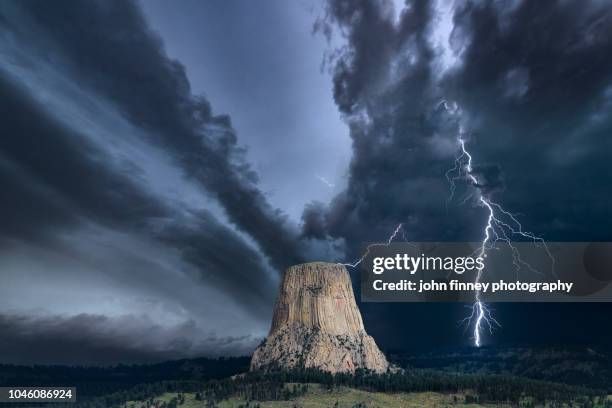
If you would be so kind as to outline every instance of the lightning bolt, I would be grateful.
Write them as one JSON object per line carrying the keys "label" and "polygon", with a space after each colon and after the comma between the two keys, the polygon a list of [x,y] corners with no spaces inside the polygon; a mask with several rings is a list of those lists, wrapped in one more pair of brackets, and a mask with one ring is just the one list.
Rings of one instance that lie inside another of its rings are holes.
{"label": "lightning bolt", "polygon": [[386,242],[382,243],[374,243],[367,246],[366,250],[360,258],[353,263],[342,263],[342,265],[347,266],[351,268],[354,268],[361,264],[364,259],[369,255],[371,248],[381,246],[385,247],[389,246],[401,231],[404,238],[405,238],[403,228],[403,224],[401,223],[396,226],[396,227],[392,233],[389,237]]}
{"label": "lightning bolt", "polygon": [[[473,167],[473,158],[466,146],[467,141],[465,132],[460,124],[457,136],[458,151],[453,167],[447,171],[445,175],[450,185],[450,194],[447,200],[447,207],[452,201],[456,191],[456,182],[464,180],[473,187],[472,191],[461,200],[460,204],[464,204],[472,198],[477,197],[477,203],[485,209],[487,214],[486,223],[483,230],[483,238],[479,247],[475,252],[477,256],[486,259],[488,250],[500,241],[507,244],[511,251],[513,262],[517,273],[524,268],[535,273],[541,273],[522,259],[518,250],[513,244],[512,240],[519,237],[533,242],[543,248],[551,261],[551,269],[554,276],[555,261],[544,239],[530,232],[524,230],[516,215],[506,210],[499,204],[493,201],[483,190],[484,185],[480,183]],[[469,307],[470,313],[461,322],[466,328],[473,327],[473,339],[475,347],[481,347],[483,333],[486,329],[492,335],[495,328],[501,327],[500,323],[494,316],[491,309],[482,299],[480,291],[475,291],[475,302]],[[396,226],[386,242],[370,244],[360,258],[352,263],[342,263],[342,265],[352,268],[358,267],[370,253],[371,248],[379,246],[389,246],[396,238],[400,231],[405,241],[406,237],[402,222]],[[461,110],[456,103],[450,104],[446,101],[441,101],[440,106],[453,115],[461,115]],[[477,270],[475,283],[479,283],[482,278],[485,268]]]}
{"label": "lightning bolt", "polygon": [[[519,251],[512,243],[512,239],[518,237],[532,241],[544,248],[551,261],[551,266],[553,274],[555,260],[544,240],[530,232],[524,230],[516,215],[506,210],[500,205],[494,202],[483,192],[482,185],[475,174],[472,163],[473,158],[466,146],[466,139],[464,130],[460,124],[457,137],[458,153],[455,159],[454,167],[446,172],[446,177],[450,185],[450,194],[446,205],[453,200],[456,189],[456,180],[466,180],[474,189],[461,203],[467,202],[472,197],[476,196],[478,204],[486,209],[487,219],[483,232],[483,239],[480,246],[476,251],[478,257],[486,258],[488,249],[494,244],[501,241],[507,244],[511,250],[513,261],[517,274],[523,268],[536,273],[540,273],[521,258]],[[466,318],[461,321],[467,328],[473,325],[473,340],[476,347],[481,347],[483,331],[487,329],[491,335],[495,328],[502,326],[494,317],[490,308],[481,299],[481,291],[475,291],[475,303],[470,308],[470,312]],[[456,103],[450,104],[443,100],[441,104],[447,112],[454,114],[461,114],[460,109]],[[475,280],[476,284],[481,281],[484,268],[478,270]]]}
{"label": "lightning bolt", "polygon": [[[501,325],[494,317],[490,309],[481,299],[481,295],[480,291],[476,291],[475,296],[475,302],[471,308],[471,313],[462,321],[468,328],[474,321],[473,336],[474,343],[476,347],[481,347],[481,334],[484,327],[488,328],[489,332],[492,334],[495,327],[501,327]],[[451,185],[451,192],[448,203],[452,200],[455,190],[455,182],[458,178],[467,177],[468,181],[474,186],[478,186],[478,180],[473,173],[472,161],[472,157],[466,148],[463,130],[460,128],[457,140],[460,148],[459,153],[455,161],[455,166],[445,174]],[[497,239],[499,236],[496,232],[494,227],[496,220],[494,209],[489,200],[478,190],[480,204],[486,208],[488,212],[487,222],[484,231],[484,237],[478,252],[478,257],[485,259],[488,246],[493,234]],[[477,270],[476,283],[480,282],[484,268]],[[449,177],[452,172],[457,172],[457,176],[454,178]],[[449,109],[445,102],[444,108]]]}

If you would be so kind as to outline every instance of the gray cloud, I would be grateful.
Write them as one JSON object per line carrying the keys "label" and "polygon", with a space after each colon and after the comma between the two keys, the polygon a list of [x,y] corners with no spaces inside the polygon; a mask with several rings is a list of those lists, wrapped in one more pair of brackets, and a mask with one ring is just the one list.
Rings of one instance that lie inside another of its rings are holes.
{"label": "gray cloud", "polygon": [[[114,361],[134,361],[195,355],[245,352],[253,340],[241,336],[265,334],[278,280],[277,272],[301,259],[297,229],[288,223],[281,211],[272,207],[258,187],[256,173],[249,167],[228,116],[213,114],[209,102],[192,94],[182,65],[166,56],[159,38],[149,29],[138,8],[131,2],[92,2],[55,5],[33,1],[3,4],[0,10],[0,50],[4,56],[0,68],[0,93],[5,102],[0,109],[5,135],[0,142],[0,174],[5,198],[0,205],[0,266],[3,271],[0,306],[6,314],[2,323],[11,334],[4,337],[5,349],[0,358],[14,362],[51,361],[39,354],[28,360],[23,345],[41,350],[63,349],[56,361],[102,363],[104,352]],[[138,343],[149,331],[160,342]],[[128,323],[134,327],[122,331],[117,328]],[[126,321],[120,316],[140,312]],[[213,337],[216,330],[223,331],[223,338]],[[116,334],[127,346],[111,339]],[[32,288],[32,280],[46,283]],[[74,360],[66,356],[75,347]]]}
{"label": "gray cloud", "polygon": [[[0,140],[0,180],[4,193],[0,205],[0,267],[3,273],[0,289],[1,327],[5,328],[3,360],[26,361],[26,346],[40,351],[42,338],[68,362],[67,349],[81,347],[72,362],[106,363],[91,356],[106,354],[109,361],[139,361],[247,350],[254,337],[265,334],[279,271],[306,258],[354,258],[362,243],[385,239],[400,221],[412,240],[470,240],[482,237],[483,211],[471,201],[446,203],[450,190],[444,176],[453,163],[458,122],[466,125],[483,191],[520,216],[528,228],[550,240],[610,240],[609,161],[612,101],[611,6],[602,2],[457,2],[446,16],[438,7],[445,2],[409,1],[399,14],[390,1],[330,0],[317,28],[326,35],[339,35],[344,43],[329,60],[334,100],[350,131],[353,152],[345,187],[328,203],[314,202],[304,208],[301,231],[268,202],[227,115],[217,115],[208,100],[194,95],[183,66],[167,56],[161,38],[152,31],[134,2],[96,1],[57,3],[37,1],[5,2],[0,7],[0,113],[5,134]],[[365,323],[387,348],[439,339],[455,343],[461,333],[451,328],[459,314],[449,306],[363,305]],[[440,108],[441,99],[456,101],[462,109],[459,119]],[[410,319],[389,337],[389,315]],[[504,316],[508,332],[520,333],[520,319]],[[539,329],[561,336],[560,322]],[[42,350],[31,361],[53,362]],[[302,181],[287,170],[292,190]],[[413,337],[415,328],[428,331],[425,339]],[[577,322],[581,308],[564,316]],[[280,64],[285,56],[280,50],[273,60]],[[232,47],[231,39],[220,39],[225,47]],[[33,290],[33,280],[46,282]]]}
{"label": "gray cloud", "polygon": [[[612,112],[610,108],[612,9],[607,2],[408,2],[395,22],[391,2],[328,0],[327,17],[316,26],[327,35],[339,35],[344,44],[335,53],[332,68],[336,102],[351,131],[353,145],[348,187],[325,208],[315,204],[305,209],[303,233],[346,240],[355,257],[360,241],[384,240],[396,224],[403,221],[410,240],[480,240],[485,214],[472,199],[460,205],[465,191],[456,193],[457,200],[445,205],[450,192],[444,173],[453,166],[459,120],[466,129],[475,169],[483,183],[479,187],[496,201],[518,214],[526,227],[549,240],[610,240],[610,209],[600,205],[609,195],[608,158]],[[381,328],[382,344],[396,344],[397,338],[405,339],[411,329],[427,327],[428,339],[452,324],[450,307],[362,305],[366,320],[396,325],[398,316],[428,315],[428,321],[406,323],[406,337],[396,332],[391,336]],[[461,116],[452,116],[440,109],[442,99],[458,102]],[[516,328],[525,340],[548,335],[537,330],[527,333]],[[461,333],[441,336],[456,342]],[[564,338],[561,327],[547,329]],[[506,322],[511,332],[518,320]],[[451,3],[446,17],[442,8]]]}
{"label": "gray cloud", "polygon": [[[166,52],[184,65],[193,90],[206,95],[217,111],[231,113],[232,124],[239,136],[241,144],[248,146],[248,159],[260,177],[259,185],[271,204],[282,209],[294,223],[298,221],[305,203],[312,200],[327,201],[336,191],[317,178],[322,177],[340,188],[350,156],[350,139],[333,100],[329,74],[321,71],[321,55],[327,50],[324,37],[312,35],[312,23],[321,6],[320,0],[248,2],[237,0],[226,0],[221,3],[184,0],[179,6],[160,0],[140,1],[150,27],[162,35]],[[290,168],[291,177],[286,176]]]}
{"label": "gray cloud", "polygon": [[251,352],[258,340],[249,336],[232,337],[207,334],[193,321],[186,321],[170,327],[163,327],[141,316],[127,315],[115,318],[100,315],[80,314],[69,317],[55,316],[32,316],[0,314],[0,329],[3,334],[0,340],[4,363],[106,365],[152,362],[178,358],[186,358],[204,355],[218,356],[227,355],[244,355]]}
{"label": "gray cloud", "polygon": [[[579,179],[598,176],[606,165],[603,152],[609,151],[610,138],[603,136],[610,127],[610,96],[612,59],[606,51],[611,45],[610,25],[611,11],[607,5],[596,2],[585,5],[551,2],[517,2],[513,8],[493,2],[465,2],[451,8],[453,27],[445,41],[455,60],[453,67],[443,60],[439,44],[434,44],[440,18],[437,4],[419,1],[408,2],[397,23],[393,21],[390,2],[354,1],[328,1],[327,19],[319,23],[329,33],[336,29],[347,43],[338,51],[332,68],[336,102],[351,130],[353,156],[347,190],[335,198],[327,210],[312,206],[304,213],[305,231],[315,231],[322,237],[321,220],[325,220],[327,230],[333,237],[364,238],[373,227],[378,240],[393,222],[407,222],[411,237],[438,239],[478,239],[478,211],[471,207],[446,209],[444,203],[449,190],[443,173],[453,165],[453,141],[458,128],[456,120],[440,111],[440,100],[457,101],[462,109],[462,121],[468,125],[470,147],[475,157],[475,170],[483,180],[482,189],[515,210],[526,214],[526,223],[542,233],[549,232],[555,219],[570,221],[575,215],[567,189],[580,190],[588,200],[596,201],[602,197],[604,184],[598,183],[585,190]],[[557,232],[559,237],[575,237],[589,230],[592,239],[605,236],[605,229],[597,220],[610,218],[599,209],[596,217],[588,213],[589,227],[578,230]]]}
{"label": "gray cloud", "polygon": [[[208,283],[237,295],[237,302],[246,303],[247,310],[257,310],[254,304],[268,306],[275,284],[267,272],[260,255],[232,230],[221,225],[210,212],[204,210],[181,217],[170,201],[151,192],[135,178],[126,176],[112,167],[111,156],[85,140],[78,132],[62,126],[13,91],[6,90],[10,86],[4,85],[3,99],[12,102],[3,107],[5,129],[13,136],[2,140],[2,166],[6,198],[1,205],[4,238],[46,243],[61,253],[74,252],[74,247],[61,245],[55,237],[58,232],[78,231],[87,223],[96,223],[146,237],[156,238],[179,249],[183,252],[188,263],[193,263],[194,255],[188,255],[194,242],[199,242],[200,250],[214,247],[215,251],[198,254],[200,258],[226,259],[224,263],[203,264]],[[243,264],[237,266],[233,261],[240,253]],[[249,271],[247,281],[251,284],[245,288],[245,271]],[[83,259],[88,255],[74,254]],[[134,264],[135,269],[144,265]],[[256,301],[252,298],[256,293],[258,297]]]}
{"label": "gray cloud", "polygon": [[355,247],[358,243],[384,238],[398,222],[404,222],[412,237],[423,239],[443,238],[439,232],[453,228],[444,211],[445,196],[449,193],[443,175],[454,153],[434,148],[441,125],[432,117],[439,102],[439,94],[431,86],[435,79],[431,69],[435,55],[429,43],[429,23],[432,13],[427,2],[415,2],[403,12],[397,26],[393,20],[392,5],[388,2],[362,2],[330,1],[328,9],[328,18],[323,24],[339,27],[347,43],[333,65],[335,98],[350,128],[353,141],[353,155],[347,189],[333,200],[325,215],[314,216],[312,207],[306,214],[305,231],[315,228],[309,220],[319,221],[324,218],[330,235],[335,238],[343,237]]}
{"label": "gray cloud", "polygon": [[[178,162],[187,177],[195,181],[219,200],[232,223],[252,237],[275,266],[281,269],[300,260],[297,239],[278,210],[272,208],[256,185],[257,176],[243,158],[244,150],[239,146],[228,115],[213,115],[210,104],[204,98],[192,96],[183,65],[166,57],[160,39],[152,33],[137,7],[131,2],[103,2],[73,3],[65,7],[34,1],[19,4],[20,11],[29,17],[38,35],[44,35],[52,45],[56,63],[62,64],[68,76],[110,100],[130,121],[142,128],[148,143],[158,144]],[[28,33],[18,32],[28,40]]]}

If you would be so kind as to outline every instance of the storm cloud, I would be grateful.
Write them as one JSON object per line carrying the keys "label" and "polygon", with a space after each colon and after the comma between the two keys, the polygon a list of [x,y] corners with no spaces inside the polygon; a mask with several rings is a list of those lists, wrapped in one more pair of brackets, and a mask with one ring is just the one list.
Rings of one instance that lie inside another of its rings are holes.
{"label": "storm cloud", "polygon": [[[0,143],[0,178],[4,190],[0,208],[0,257],[3,324],[11,327],[11,339],[4,337],[5,344],[34,342],[49,326],[48,340],[55,343],[90,341],[69,337],[98,331],[129,314],[131,323],[141,317],[148,322],[130,328],[120,337],[135,340],[156,326],[151,336],[174,337],[176,341],[197,342],[222,332],[225,337],[265,334],[279,272],[302,259],[297,227],[288,223],[281,210],[273,208],[258,187],[258,177],[245,159],[246,150],[240,146],[228,115],[215,115],[207,99],[192,94],[183,66],[166,56],[160,37],[151,30],[135,2],[68,2],[60,5],[37,1],[2,4],[0,23],[0,92],[4,102],[0,108],[4,134]],[[170,339],[156,348],[166,357],[216,353],[216,346],[192,346],[192,351],[169,347]],[[255,341],[228,344],[223,353],[244,353]],[[118,344],[102,333],[93,343],[114,350]],[[120,351],[127,361],[130,351],[137,354],[137,346]],[[139,352],[154,353],[153,346],[144,344]],[[195,330],[174,330],[187,324]],[[241,321],[241,327],[227,323]]]}
{"label": "storm cloud", "polygon": [[[218,200],[226,212],[231,222],[254,238],[276,267],[284,267],[299,260],[299,255],[295,242],[279,213],[269,206],[265,198],[256,186],[257,176],[243,158],[244,150],[239,147],[228,116],[221,115],[215,116],[207,100],[192,95],[183,67],[177,62],[166,57],[160,40],[151,32],[137,7],[132,3],[76,3],[64,8],[41,2],[33,2],[22,5],[35,27],[55,44],[55,65],[61,64],[71,78],[112,103],[130,122],[139,125],[146,142],[158,145],[180,165],[186,177],[198,183]],[[41,49],[41,58],[50,57]],[[272,245],[274,237],[283,237]]]}
{"label": "storm cloud", "polygon": [[[486,214],[477,202],[460,190],[449,203],[450,187],[444,173],[453,167],[460,125],[474,159],[474,173],[479,175],[481,191],[518,215],[525,227],[549,240],[610,240],[611,208],[602,203],[609,201],[609,154],[611,149],[612,23],[612,6],[603,2],[519,1],[502,2],[486,1],[408,1],[404,4],[381,1],[329,0],[323,17],[315,24],[319,32],[342,43],[331,55],[335,101],[352,133],[353,153],[346,190],[337,195],[329,205],[311,204],[304,213],[304,234],[345,240],[354,258],[359,252],[359,242],[383,241],[398,223],[403,222],[408,240],[481,240]],[[403,306],[362,305],[366,321],[405,321],[406,335],[387,336],[384,329],[373,329],[391,348],[402,342],[416,326],[438,334],[456,313],[448,306]],[[588,313],[589,306],[582,305],[569,315],[571,320]],[[520,338],[550,338],[541,329]],[[454,116],[441,107],[448,103],[461,108]],[[509,318],[509,332],[518,321]]]}
{"label": "storm cloud", "polygon": [[[295,22],[280,1],[256,6],[237,2],[172,4],[172,13],[163,13],[165,5],[124,1],[66,1],[61,3],[32,0],[0,4],[0,114],[3,132],[0,143],[0,360],[9,362],[82,363],[142,362],[200,355],[246,354],[267,331],[280,272],[290,265],[310,260],[356,260],[363,242],[384,241],[400,222],[407,240],[457,241],[482,239],[483,209],[459,187],[452,201],[446,176],[457,154],[456,133],[463,128],[482,192],[518,215],[526,228],[548,240],[610,240],[611,222],[609,161],[612,121],[612,6],[604,2],[528,1],[420,1],[328,0],[299,23],[316,30],[313,39],[328,38],[330,51],[325,56],[309,43],[293,43]],[[360,305],[367,328],[385,350],[457,344],[467,339],[454,323],[464,315],[461,305]],[[607,305],[546,306],[524,305],[498,307],[504,326],[499,342],[565,341],[610,343],[612,333],[598,322],[610,310]],[[309,61],[316,52],[317,68],[322,59],[327,87],[305,74],[306,64],[288,60],[304,54]],[[226,115],[217,113],[216,102],[194,92],[195,82],[205,93],[207,84],[229,109]],[[201,48],[207,51],[186,63],[169,57],[169,52],[191,55]],[[177,24],[207,28],[181,37]],[[595,336],[587,340],[565,329],[569,324]],[[351,137],[346,139],[334,121],[340,115]],[[538,323],[521,330],[526,312]],[[274,196],[275,185],[286,197]],[[243,144],[255,144],[252,155]],[[234,129],[240,117],[241,135]],[[461,107],[452,113],[444,106]]]}
{"label": "storm cloud", "polygon": [[168,327],[161,326],[143,316],[134,316],[128,315],[114,318],[98,315],[79,314],[66,318],[47,316],[9,316],[0,315],[0,325],[3,335],[0,339],[0,345],[5,351],[4,363],[39,364],[105,365],[147,363],[179,358],[191,358],[204,355],[221,356],[231,353],[247,354],[254,347],[255,339],[247,335],[239,337],[219,337],[203,330],[192,321]]}
{"label": "storm cloud", "polygon": [[[415,239],[478,239],[480,230],[469,227],[484,216],[474,205],[444,207],[450,190],[444,173],[454,165],[458,119],[466,128],[468,143],[475,158],[474,170],[485,183],[480,187],[506,206],[524,214],[525,223],[550,239],[603,239],[609,236],[609,211],[597,205],[607,194],[605,183],[583,183],[603,175],[610,146],[610,91],[612,84],[612,58],[607,51],[612,45],[611,7],[598,1],[585,4],[552,1],[536,2],[409,2],[394,14],[392,2],[330,0],[324,17],[317,25],[321,32],[342,37],[344,45],[331,55],[335,99],[352,133],[353,153],[347,190],[338,195],[321,214],[315,214],[313,205],[304,213],[305,231],[316,231],[320,237],[323,218],[331,237],[371,237],[373,227],[379,240],[393,223],[405,222],[408,234]],[[439,106],[449,100],[461,107],[460,119],[450,117]],[[576,226],[576,205],[586,204],[597,212],[587,214]]]}

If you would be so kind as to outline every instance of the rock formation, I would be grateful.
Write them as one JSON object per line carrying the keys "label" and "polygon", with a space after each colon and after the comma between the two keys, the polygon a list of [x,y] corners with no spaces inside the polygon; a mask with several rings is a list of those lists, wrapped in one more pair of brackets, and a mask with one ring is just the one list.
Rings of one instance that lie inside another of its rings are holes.
{"label": "rock formation", "polygon": [[291,267],[285,272],[274,312],[272,326],[267,339],[255,351],[251,361],[251,370],[274,368],[292,368],[296,367],[315,368],[330,372],[353,372],[360,367],[378,372],[385,372],[389,367],[388,362],[373,340],[365,331],[360,313],[356,305],[349,275],[345,267],[339,264],[332,263],[314,262]]}

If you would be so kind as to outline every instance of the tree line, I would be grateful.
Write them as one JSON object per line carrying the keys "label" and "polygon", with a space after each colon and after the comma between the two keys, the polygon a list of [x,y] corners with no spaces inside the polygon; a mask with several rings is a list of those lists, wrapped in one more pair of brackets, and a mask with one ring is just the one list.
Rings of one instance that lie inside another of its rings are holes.
{"label": "tree line", "polygon": [[[537,406],[545,403],[551,406],[559,406],[564,403],[582,407],[595,406],[595,401],[604,402],[606,391],[576,386],[507,375],[469,374],[450,373],[431,370],[416,369],[408,371],[379,374],[360,369],[354,374],[342,373],[334,374],[314,369],[295,369],[290,371],[284,370],[275,370],[264,372],[250,372],[224,379],[166,381],[137,385],[128,390],[123,390],[102,396],[79,401],[73,408],[98,408],[121,407],[128,401],[152,401],[156,397],[166,393],[193,393],[202,402],[202,406],[209,408],[216,407],[219,402],[235,396],[254,403],[248,406],[255,406],[257,401],[290,400],[306,393],[308,389],[306,384],[317,383],[331,390],[344,386],[374,392],[396,393],[403,392],[422,392],[427,391],[445,393],[465,392],[471,402],[487,403],[504,402],[519,406]],[[159,408],[173,408],[181,405],[179,399]],[[602,405],[612,407],[612,403]],[[132,408],[141,408],[140,404]]]}

